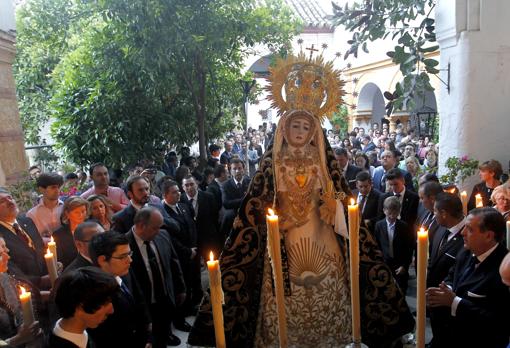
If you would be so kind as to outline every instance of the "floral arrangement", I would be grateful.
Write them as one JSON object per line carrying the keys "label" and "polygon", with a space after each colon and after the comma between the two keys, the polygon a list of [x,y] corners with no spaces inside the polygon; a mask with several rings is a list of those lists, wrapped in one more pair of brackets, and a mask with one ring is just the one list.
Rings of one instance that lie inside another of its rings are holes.
{"label": "floral arrangement", "polygon": [[457,182],[464,183],[465,179],[473,175],[478,170],[479,160],[471,159],[465,155],[460,158],[454,156],[447,159],[445,166],[448,170],[448,173],[440,177],[440,181],[445,184],[452,183],[459,183]]}

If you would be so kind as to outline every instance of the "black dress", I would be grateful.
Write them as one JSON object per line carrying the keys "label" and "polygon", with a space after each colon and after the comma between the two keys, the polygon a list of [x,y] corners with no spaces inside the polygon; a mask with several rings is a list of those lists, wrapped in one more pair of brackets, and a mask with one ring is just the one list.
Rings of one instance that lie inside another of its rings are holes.
{"label": "black dress", "polygon": [[57,258],[63,265],[64,269],[75,259],[78,254],[78,252],[74,243],[73,235],[70,229],[70,224],[64,224],[53,233],[53,237],[56,243],[57,249]]}

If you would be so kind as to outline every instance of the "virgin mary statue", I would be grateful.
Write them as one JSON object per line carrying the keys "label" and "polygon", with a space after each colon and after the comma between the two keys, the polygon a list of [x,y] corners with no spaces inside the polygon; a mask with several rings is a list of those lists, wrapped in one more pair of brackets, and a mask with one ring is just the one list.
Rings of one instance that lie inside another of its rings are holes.
{"label": "virgin mary statue", "polygon": [[[241,206],[220,258],[224,296],[224,328],[228,347],[278,347],[278,326],[272,272],[267,249],[267,232],[265,216],[268,208],[274,208],[279,215],[285,290],[285,303],[287,334],[290,347],[342,347],[351,342],[351,314],[345,210],[350,191],[321,128],[321,117],[335,110],[341,102],[342,82],[330,63],[324,63],[322,57],[312,58],[301,55],[278,61],[271,73],[269,88],[273,105],[281,114],[272,144],[265,153]],[[363,342],[370,347],[389,347],[402,335],[412,330],[414,322],[401,292],[384,262],[377,244],[368,231],[362,228],[360,232],[360,273],[362,334]],[[188,340],[191,346],[214,346],[214,332],[210,300],[206,294]]]}

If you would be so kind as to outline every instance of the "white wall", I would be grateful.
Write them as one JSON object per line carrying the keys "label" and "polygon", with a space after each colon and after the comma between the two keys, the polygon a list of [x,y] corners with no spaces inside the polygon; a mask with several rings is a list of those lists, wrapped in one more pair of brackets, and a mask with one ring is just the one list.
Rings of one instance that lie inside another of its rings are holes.
{"label": "white wall", "polygon": [[11,30],[15,30],[14,7],[13,1],[11,0],[0,0],[0,30],[6,31],[7,32]]}
{"label": "white wall", "polygon": [[[438,38],[441,48],[441,68],[446,69],[449,62],[451,67],[451,91],[448,95],[445,86],[441,86],[440,97],[441,106],[440,131],[440,163],[444,163],[448,157],[466,155],[482,161],[493,158],[501,162],[505,171],[508,169],[510,142],[510,109],[509,105],[510,95],[510,33],[508,27],[510,20],[510,1],[488,0],[489,1],[458,0],[456,1],[440,1],[436,13]],[[464,185],[466,189],[470,189],[472,184],[479,179],[474,177]],[[442,79],[447,80],[447,72],[442,70]]]}

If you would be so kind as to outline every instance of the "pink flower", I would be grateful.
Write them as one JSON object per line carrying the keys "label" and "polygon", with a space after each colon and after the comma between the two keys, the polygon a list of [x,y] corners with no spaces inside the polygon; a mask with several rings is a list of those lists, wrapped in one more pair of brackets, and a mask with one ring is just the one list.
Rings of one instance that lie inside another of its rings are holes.
{"label": "pink flower", "polygon": [[466,155],[465,155],[461,157],[461,161],[464,162],[468,160],[468,156]]}

